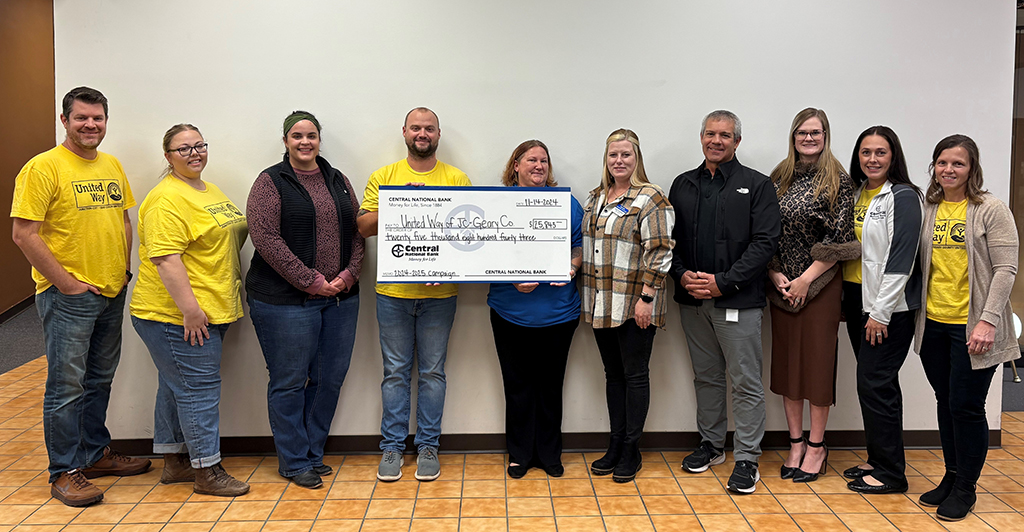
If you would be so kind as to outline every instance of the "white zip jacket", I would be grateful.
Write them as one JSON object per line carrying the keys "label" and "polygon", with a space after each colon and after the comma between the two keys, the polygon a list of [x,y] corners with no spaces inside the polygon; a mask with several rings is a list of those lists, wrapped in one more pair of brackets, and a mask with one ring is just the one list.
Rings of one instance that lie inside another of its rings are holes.
{"label": "white zip jacket", "polygon": [[[863,312],[881,324],[888,325],[893,313],[919,309],[921,305],[921,279],[920,268],[916,265],[923,220],[921,200],[914,188],[904,185],[893,185],[887,180],[870,203],[864,219],[862,231],[862,286]],[[859,197],[867,182],[859,187],[854,197]]]}

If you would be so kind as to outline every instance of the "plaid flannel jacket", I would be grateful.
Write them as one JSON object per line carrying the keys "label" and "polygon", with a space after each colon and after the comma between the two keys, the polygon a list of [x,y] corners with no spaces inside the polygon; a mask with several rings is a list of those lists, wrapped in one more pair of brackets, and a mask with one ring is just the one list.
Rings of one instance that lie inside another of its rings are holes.
{"label": "plaid flannel jacket", "polygon": [[652,314],[652,324],[660,328],[664,328],[667,305],[666,277],[670,267],[674,242],[671,236],[675,217],[673,209],[660,187],[650,183],[639,186],[633,186],[622,196],[605,206],[605,193],[599,188],[592,191],[584,208],[583,228],[582,309],[584,319],[595,328],[614,328],[633,318],[635,305],[645,284],[657,289]]}

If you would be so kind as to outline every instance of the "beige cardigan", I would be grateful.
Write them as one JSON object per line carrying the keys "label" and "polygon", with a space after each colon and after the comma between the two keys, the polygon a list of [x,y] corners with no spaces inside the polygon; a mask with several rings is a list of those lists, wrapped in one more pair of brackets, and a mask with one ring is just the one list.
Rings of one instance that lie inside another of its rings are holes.
{"label": "beige cardigan", "polygon": [[[982,355],[971,355],[972,369],[983,369],[1021,357],[1014,329],[1009,298],[1017,270],[1018,258],[1018,237],[1014,220],[1010,211],[1000,200],[985,192],[981,204],[968,203],[966,214],[966,249],[968,258],[969,309],[966,330],[968,338],[980,319],[996,326],[994,345],[990,351]],[[926,203],[920,256],[923,278],[922,308],[917,314],[914,351],[920,353],[926,318],[926,303],[932,247],[926,244],[931,242],[938,205]]]}

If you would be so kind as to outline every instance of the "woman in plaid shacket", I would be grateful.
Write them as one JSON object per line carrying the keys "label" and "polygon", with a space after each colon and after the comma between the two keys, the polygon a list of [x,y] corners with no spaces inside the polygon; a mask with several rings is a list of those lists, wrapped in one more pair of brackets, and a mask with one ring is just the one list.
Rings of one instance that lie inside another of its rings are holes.
{"label": "woman in plaid shacket", "polygon": [[609,448],[606,454],[591,465],[595,475],[613,474],[613,480],[624,483],[632,480],[641,467],[639,445],[650,402],[649,364],[654,336],[658,327],[664,327],[667,302],[665,279],[671,264],[674,212],[661,188],[648,181],[637,136],[632,130],[620,129],[613,132],[606,141],[605,162],[601,186],[591,192],[584,210],[583,227],[583,285],[582,308],[584,320],[592,324],[606,373],[606,392],[611,431]]}

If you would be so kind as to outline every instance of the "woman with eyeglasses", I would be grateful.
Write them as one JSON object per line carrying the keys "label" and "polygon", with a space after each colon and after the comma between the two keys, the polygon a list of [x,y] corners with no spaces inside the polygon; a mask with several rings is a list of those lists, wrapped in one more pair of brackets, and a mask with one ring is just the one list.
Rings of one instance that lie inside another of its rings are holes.
{"label": "woman with eyeglasses", "polygon": [[976,487],[988,453],[989,433],[985,404],[992,378],[1002,364],[1020,358],[1020,350],[1016,340],[1009,297],[1017,272],[1019,240],[1013,215],[1004,203],[983,189],[983,177],[978,146],[971,138],[963,135],[952,135],[941,140],[934,149],[930,167],[931,179],[927,190],[921,254],[924,308],[916,317],[915,347],[937,400],[937,415],[945,472],[938,486],[918,497],[921,506],[936,507],[936,517],[949,522],[965,519],[977,502]]}
{"label": "woman with eyeglasses", "polygon": [[243,316],[239,251],[247,236],[247,219],[217,186],[201,178],[208,159],[208,146],[196,126],[179,123],[168,130],[163,139],[164,156],[169,164],[162,179],[145,198],[139,210],[139,275],[130,304],[131,323],[146,345],[158,371],[158,385],[154,418],[153,452],[165,455],[161,483],[193,482],[194,493],[230,497],[248,493],[249,485],[229,475],[221,465],[219,427],[220,373],[223,339],[229,325]]}
{"label": "woman with eyeglasses", "polygon": [[[823,441],[830,408],[835,402],[837,338],[841,313],[842,288],[839,261],[857,258],[861,252],[852,225],[853,181],[831,151],[829,122],[824,110],[808,108],[799,112],[793,120],[788,141],[788,156],[770,173],[780,204],[782,229],[777,253],[768,266],[768,275],[774,289],[767,291],[771,307],[772,344],[771,391],[783,396],[790,441],[790,452],[780,471],[782,479],[792,478],[794,482],[812,482],[827,471],[828,450]],[[809,438],[803,436],[804,401],[809,404],[810,417]]]}
{"label": "woman with eyeglasses", "polygon": [[352,356],[359,305],[359,280],[365,245],[354,224],[359,201],[348,179],[320,156],[321,125],[313,114],[297,110],[284,119],[283,140],[286,150],[282,161],[262,171],[253,185],[246,205],[255,250],[245,282],[250,314],[269,371],[268,398],[269,417],[277,453],[279,473],[300,487],[314,489],[322,486],[321,477],[333,473],[332,467],[323,463],[324,447]]}

